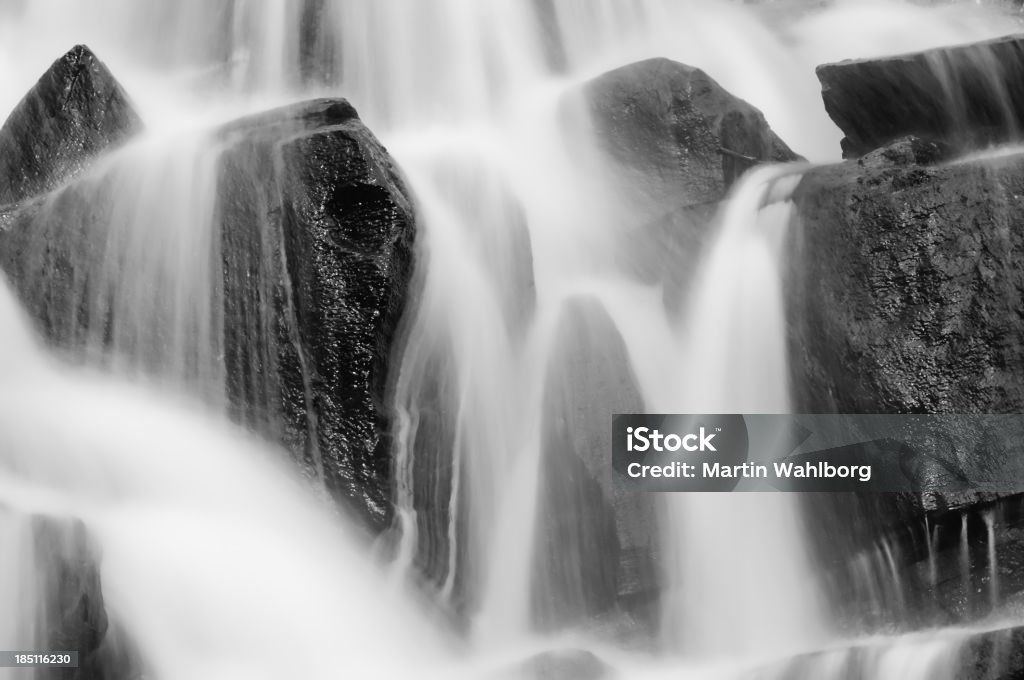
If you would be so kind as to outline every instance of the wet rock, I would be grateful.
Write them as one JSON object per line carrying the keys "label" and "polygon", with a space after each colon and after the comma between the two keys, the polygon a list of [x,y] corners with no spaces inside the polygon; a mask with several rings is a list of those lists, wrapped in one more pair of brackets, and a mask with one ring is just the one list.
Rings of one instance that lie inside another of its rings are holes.
{"label": "wet rock", "polygon": [[905,571],[904,581],[920,593],[918,607],[931,620],[946,620],[956,623],[991,618],[1019,621],[1024,593],[1024,501],[1021,497],[1007,497],[988,502],[980,502],[966,510],[929,513],[930,538],[927,542],[922,534],[913,541],[906,541],[906,534],[891,533],[893,539],[903,539],[902,553],[913,565]]}
{"label": "wet rock", "polygon": [[936,49],[923,52],[876,59],[853,60],[819,66],[817,72],[827,113],[846,135],[842,144],[845,158],[855,158],[906,135],[914,135],[947,143],[961,151],[1021,138],[1020,113],[1024,108],[1024,36],[1012,36],[975,44]]}
{"label": "wet rock", "polygon": [[[996,618],[1019,621],[1024,595],[1024,497],[1005,497],[977,503],[961,510],[921,511],[917,508],[897,505],[896,494],[865,494],[855,498],[861,505],[855,508],[848,495],[845,515],[829,517],[833,537],[816,534],[816,543],[830,558],[820,562],[837,625],[851,630],[961,626]],[[872,536],[851,548],[852,536],[836,536],[835,526],[848,526],[851,534],[870,531]],[[815,511],[830,507],[828,502],[816,502]],[[850,517],[865,518],[851,523]]]}
{"label": "wet rock", "polygon": [[795,406],[799,413],[1019,413],[1024,406],[1024,274],[1018,265],[1024,252],[1024,236],[1017,227],[1024,210],[1024,156],[935,166],[891,162],[885,149],[860,160],[808,171],[794,195],[800,222],[789,233],[787,286]]}
{"label": "wet rock", "polygon": [[534,607],[540,624],[558,627],[597,619],[617,607],[631,618],[630,634],[657,629],[656,601],[659,589],[656,550],[659,529],[655,496],[626,488],[612,471],[609,461],[607,437],[611,414],[644,412],[644,404],[630,366],[623,338],[607,309],[598,298],[583,296],[566,302],[558,333],[560,352],[550,359],[544,404],[542,489],[538,511],[539,533],[537,594]]}
{"label": "wet rock", "polygon": [[765,679],[807,680],[824,677],[840,677],[852,680],[869,680],[890,675],[894,668],[908,668],[907,659],[914,659],[913,671],[923,677],[947,677],[962,680],[1009,680],[1020,678],[1024,670],[1024,631],[1016,626],[980,632],[957,630],[928,631],[918,634],[879,637],[842,648],[836,648],[800,655],[743,675],[746,679]]}
{"label": "wet rock", "polygon": [[[201,237],[213,245],[196,257],[209,257],[210,291],[199,291],[190,309],[209,310],[210,320],[189,315],[177,324],[167,310],[153,312],[110,302],[108,297],[125,292],[118,268],[130,257],[142,257],[137,248],[125,246],[125,233],[111,228],[112,216],[123,210],[124,175],[133,164],[110,173],[91,173],[44,197],[28,201],[14,211],[0,211],[0,265],[52,344],[71,354],[113,352],[124,365],[186,384],[206,396],[211,387],[221,399],[226,394],[234,419],[291,450],[309,476],[334,497],[350,505],[376,531],[389,523],[390,477],[387,400],[388,360],[412,268],[413,214],[408,195],[386,151],[344,100],[316,100],[242,119],[217,130],[203,148],[219,149],[210,174],[216,188],[211,231]],[[128,282],[144,281],[169,308],[183,283],[173,276],[201,275],[207,266],[201,262],[170,270],[170,280],[125,275]],[[183,329],[209,328],[208,336],[188,330],[183,360],[166,347],[166,337],[183,334]],[[163,324],[157,334],[139,324]]]}
{"label": "wet rock", "polygon": [[121,635],[108,619],[100,584],[99,559],[83,524],[76,520],[68,521],[36,516],[32,521],[39,617],[43,629],[35,632],[39,649],[58,651],[78,651],[79,665],[75,668],[39,668],[33,677],[39,680],[103,680],[134,677],[138,656],[128,640]]}
{"label": "wet rock", "polygon": [[[1024,209],[1024,155],[967,162],[935,163],[946,154],[941,147],[916,139],[904,139],[856,160],[808,171],[794,196],[799,218],[788,235],[786,281],[794,410],[806,413],[1020,413],[1024,403],[1024,280],[1018,264],[1024,252],[1024,241],[1017,227]],[[843,496],[804,499],[812,508],[810,528],[832,560],[850,562],[859,551],[869,550],[878,535],[925,525],[927,513],[933,532],[941,517],[951,517],[951,532],[959,532],[959,511],[975,508],[1016,490],[1024,474],[1016,448],[1023,434],[1012,422],[996,437],[952,429],[933,453],[971,479],[996,481],[994,488],[948,493],[899,494],[880,498]],[[862,518],[846,537],[828,537],[828,528],[853,515]],[[921,539],[901,552],[906,557],[928,544]]]}
{"label": "wet rock", "polygon": [[743,172],[757,163],[790,161],[798,158],[770,128],[759,110],[728,92],[701,69],[665,59],[657,58],[631,64],[609,72],[589,82],[585,87],[596,131],[610,155],[621,165],[623,173],[664,206],[685,206],[718,201]]}
{"label": "wet rock", "polygon": [[965,645],[959,661],[960,671],[955,677],[971,680],[1016,680],[1024,675],[1024,629],[1016,626],[979,633],[970,638]]}
{"label": "wet rock", "polygon": [[414,220],[409,196],[388,154],[344,100],[319,100],[295,105],[233,123],[219,133],[227,147],[221,159],[217,211],[224,268],[225,358],[229,393],[240,419],[284,441],[334,496],[347,499],[377,530],[386,526],[389,514],[389,423],[385,396],[392,339],[404,306],[412,264]]}
{"label": "wet rock", "polygon": [[19,202],[29,197],[51,190],[78,173],[102,152],[123,143],[141,129],[141,122],[126,93],[104,64],[86,46],[78,45],[56,61],[11,113],[0,132],[0,205]]}

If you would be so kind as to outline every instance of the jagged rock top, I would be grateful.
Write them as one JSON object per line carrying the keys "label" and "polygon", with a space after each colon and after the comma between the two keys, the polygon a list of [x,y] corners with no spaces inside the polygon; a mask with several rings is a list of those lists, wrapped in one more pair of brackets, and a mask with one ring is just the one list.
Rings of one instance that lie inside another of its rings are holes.
{"label": "jagged rock top", "polygon": [[15,203],[55,188],[76,174],[100,153],[122,143],[142,129],[142,122],[127,94],[105,65],[85,45],[78,45],[54,62],[16,107],[0,130],[0,205]]}

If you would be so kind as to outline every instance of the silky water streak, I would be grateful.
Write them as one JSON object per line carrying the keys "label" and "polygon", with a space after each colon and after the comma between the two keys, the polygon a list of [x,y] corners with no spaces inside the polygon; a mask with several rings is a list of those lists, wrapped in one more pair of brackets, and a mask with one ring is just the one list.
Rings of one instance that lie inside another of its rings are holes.
{"label": "silky water streak", "polygon": [[[827,630],[824,606],[808,551],[796,497],[786,494],[756,493],[664,493],[667,594],[663,602],[663,641],[668,649],[685,650],[699,656],[779,654],[819,643]],[[660,412],[787,413],[790,408],[784,306],[781,285],[782,242],[793,214],[790,196],[801,177],[802,165],[785,165],[754,168],[734,187],[719,216],[719,232],[697,277],[683,331],[681,371],[673,375],[677,392],[657,407]]]}
{"label": "silky water streak", "polygon": [[[351,674],[383,680],[428,675],[432,660],[443,648],[441,639],[411,603],[393,598],[375,572],[365,540],[316,500],[310,489],[284,464],[284,455],[177,401],[58,364],[43,355],[4,281],[0,278],[0,330],[6,342],[0,368],[0,538],[5,546],[0,575],[0,631],[5,645],[22,644],[27,649],[45,648],[46,639],[27,639],[46,591],[33,598],[35,565],[82,555],[38,554],[31,538],[34,517],[60,524],[81,520],[98,563],[107,613],[140,652],[144,671],[162,680],[222,680],[226,678],[330,678]],[[401,638],[420,641],[396,656],[391,648],[397,630]]]}

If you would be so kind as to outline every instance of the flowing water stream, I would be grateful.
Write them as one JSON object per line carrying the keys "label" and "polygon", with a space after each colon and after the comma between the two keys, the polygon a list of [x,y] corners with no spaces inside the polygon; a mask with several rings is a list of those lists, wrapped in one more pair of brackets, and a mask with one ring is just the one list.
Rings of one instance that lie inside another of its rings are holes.
{"label": "flowing water stream", "polygon": [[[880,678],[941,677],[963,636],[868,639],[867,661],[843,649],[794,498],[783,494],[664,494],[631,518],[660,552],[654,631],[624,636],[622,621],[594,623],[608,612],[614,570],[601,537],[585,540],[587,520],[608,511],[593,501],[622,502],[621,489],[586,490],[563,458],[572,449],[599,479],[612,412],[783,413],[790,410],[780,270],[792,192],[806,165],[762,167],[743,177],[714,221],[716,235],[686,290],[665,291],[673,260],[655,253],[638,265],[624,258],[640,234],[634,198],[601,152],[580,94],[583,83],[611,68],[656,55],[695,65],[756,106],[793,149],[815,163],[837,160],[840,135],[825,115],[813,67],[825,61],[898,52],[989,37],[1009,32],[1007,16],[970,4],[929,7],[904,2],[739,3],[722,0],[321,0],[307,4],[282,0],[0,0],[0,115],[5,115],[53,59],[78,42],[89,44],[123,82],[148,125],[145,137],[97,163],[75,190],[105,197],[89,236],[90,294],[50,321],[78,334],[69,366],[46,357],[5,287],[0,292],[0,535],[8,548],[0,565],[0,648],[32,647],[34,553],[26,516],[76,518],[96,545],[108,615],[138,648],[147,669],[159,680],[230,678],[490,676],[532,651],[569,645],[595,650],[633,677],[725,677],[799,652],[827,648],[802,677],[843,678],[856,663]],[[347,97],[394,154],[413,191],[421,224],[419,282],[395,379],[395,540],[389,578],[376,572],[375,549],[326,509],[259,442],[227,425],[213,219],[216,162],[223,149],[208,136],[215,124],[279,103],[323,94]],[[442,633],[405,582],[414,576],[431,607],[465,623],[459,635]],[[101,330],[74,316],[83,307],[112,325]],[[665,303],[669,293],[682,297],[681,309]],[[59,194],[42,211],[61,209]],[[2,679],[26,677],[0,668]]]}

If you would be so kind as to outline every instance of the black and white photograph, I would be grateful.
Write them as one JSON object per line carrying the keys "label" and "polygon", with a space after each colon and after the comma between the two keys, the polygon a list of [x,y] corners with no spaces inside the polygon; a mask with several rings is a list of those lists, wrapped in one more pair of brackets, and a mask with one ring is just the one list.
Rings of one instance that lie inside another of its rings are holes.
{"label": "black and white photograph", "polygon": [[1024,680],[1024,4],[1019,0],[0,0],[0,680]]}

